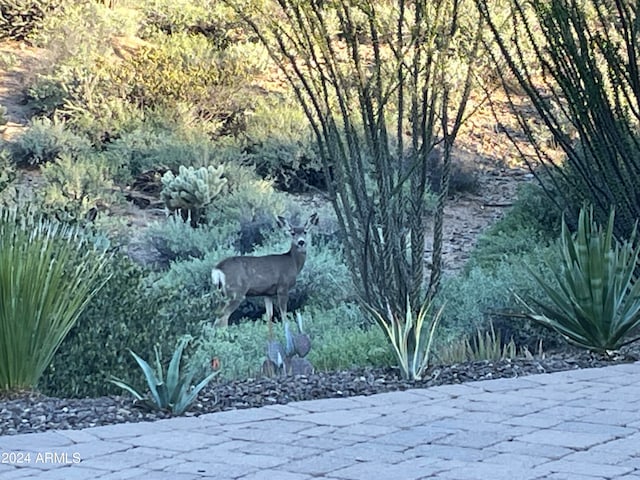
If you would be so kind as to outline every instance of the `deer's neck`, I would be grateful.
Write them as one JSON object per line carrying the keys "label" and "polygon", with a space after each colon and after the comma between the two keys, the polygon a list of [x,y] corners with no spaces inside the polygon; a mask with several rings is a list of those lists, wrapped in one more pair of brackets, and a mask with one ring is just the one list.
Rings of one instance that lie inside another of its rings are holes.
{"label": "deer's neck", "polygon": [[291,257],[295,264],[298,274],[302,269],[306,259],[306,252],[301,251],[292,247],[287,254]]}

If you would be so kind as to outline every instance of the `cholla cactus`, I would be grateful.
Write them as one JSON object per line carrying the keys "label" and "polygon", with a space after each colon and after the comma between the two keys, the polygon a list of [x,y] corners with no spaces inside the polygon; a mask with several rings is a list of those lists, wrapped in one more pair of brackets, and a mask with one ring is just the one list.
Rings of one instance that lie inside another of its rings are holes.
{"label": "cholla cactus", "polygon": [[160,195],[170,211],[180,210],[185,218],[190,214],[192,224],[196,224],[200,218],[202,211],[221,191],[227,183],[227,179],[223,177],[223,165],[216,167],[210,166],[197,169],[190,167],[180,166],[177,177],[169,170],[162,178],[163,189]]}

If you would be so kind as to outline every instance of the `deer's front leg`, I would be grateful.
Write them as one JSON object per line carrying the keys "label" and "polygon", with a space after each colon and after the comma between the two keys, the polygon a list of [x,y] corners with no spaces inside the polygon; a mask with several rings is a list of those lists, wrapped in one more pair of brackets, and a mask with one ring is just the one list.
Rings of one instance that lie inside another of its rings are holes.
{"label": "deer's front leg", "polygon": [[223,310],[221,317],[213,324],[217,327],[228,327],[228,321],[231,315],[239,306],[244,299],[244,296],[234,296],[228,300]]}
{"label": "deer's front leg", "polygon": [[289,294],[288,289],[277,289],[277,296],[278,308],[281,316],[281,320],[284,321],[286,320],[288,300],[288,296]]}

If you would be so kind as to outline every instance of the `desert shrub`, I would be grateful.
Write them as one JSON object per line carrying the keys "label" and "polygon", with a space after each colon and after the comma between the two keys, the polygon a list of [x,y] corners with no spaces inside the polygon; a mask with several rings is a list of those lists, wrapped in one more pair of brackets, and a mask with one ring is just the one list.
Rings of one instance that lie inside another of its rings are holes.
{"label": "desert shrub", "polygon": [[82,108],[74,111],[72,115],[65,111],[66,123],[73,127],[74,131],[87,137],[98,149],[104,149],[113,141],[130,132],[140,128],[148,121],[150,114],[140,109],[121,98],[115,96],[93,104],[91,109]]}
{"label": "desert shrub", "polygon": [[64,2],[60,0],[0,0],[0,39],[24,40],[34,30],[41,26],[46,17],[54,11],[58,9],[62,9]]}
{"label": "desert shrub", "polygon": [[226,163],[224,176],[227,180],[226,190],[223,195],[218,196],[215,201],[210,204],[208,215],[211,221],[244,221],[256,219],[265,214],[273,216],[282,214],[288,205],[283,194],[278,192],[274,189],[273,183],[267,180],[260,179],[251,168]]}
{"label": "desert shrub", "polygon": [[29,40],[37,46],[51,50],[63,60],[74,57],[81,61],[82,56],[86,60],[93,57],[93,53],[100,54],[107,52],[111,49],[110,39],[115,36],[133,36],[139,28],[140,17],[135,9],[127,8],[121,10],[107,8],[104,2],[88,1],[67,1],[64,9],[57,9],[47,16],[38,29],[29,36]]}
{"label": "desert shrub", "polygon": [[198,335],[201,326],[183,315],[168,318],[162,314],[162,309],[174,299],[163,296],[166,292],[150,287],[147,279],[149,272],[122,255],[116,255],[103,274],[112,276],[100,292],[88,306],[61,346],[45,375],[41,384],[43,392],[52,395],[66,397],[96,396],[120,393],[120,389],[107,381],[109,375],[125,378],[138,378],[138,367],[133,358],[126,354],[129,348],[144,358],[153,358],[155,344],[164,357],[171,355],[176,341],[184,334]]}
{"label": "desert shrub", "polygon": [[150,36],[159,31],[169,35],[180,33],[200,34],[207,37],[218,50],[227,49],[234,38],[230,35],[238,26],[239,22],[233,10],[222,2],[211,0],[200,2],[165,0],[147,3],[143,7],[144,17],[141,29],[142,36]]}
{"label": "desert shrub", "polygon": [[551,203],[548,196],[544,194],[539,186],[532,184],[525,184],[520,189],[516,200],[504,217],[495,224],[484,234],[478,240],[477,246],[473,251],[466,266],[467,270],[478,266],[483,268],[495,265],[513,256],[528,252],[542,246],[549,246],[559,234],[558,223],[561,215]]}
{"label": "desert shrub", "polygon": [[0,143],[0,194],[12,183],[16,176],[16,169],[14,163],[11,161],[10,156],[8,149],[4,147],[2,143]]}
{"label": "desert shrub", "polygon": [[[552,264],[558,260],[556,250],[551,247],[540,246],[535,249],[506,256],[496,263],[484,265],[476,265],[460,276],[448,279],[437,298],[445,307],[439,333],[439,340],[446,343],[462,337],[472,335],[477,331],[487,331],[491,322],[504,340],[513,339],[518,347],[526,346],[533,352],[541,339],[546,347],[558,346],[560,340],[557,335],[527,319],[521,318],[523,308],[515,297],[545,299],[544,293],[528,273],[528,268],[539,265]],[[540,274],[551,282],[552,275],[550,270],[544,268]]]}
{"label": "desert shrub", "polygon": [[118,199],[108,170],[100,157],[95,155],[79,158],[74,158],[68,154],[63,153],[55,160],[46,164],[42,169],[42,176],[45,183],[38,193],[41,209],[65,222],[81,222],[94,217],[97,212],[107,209]]}
{"label": "desert shrub", "polygon": [[38,46],[47,49],[49,54],[46,59],[35,72],[27,87],[27,100],[31,108],[44,115],[51,116],[57,114],[69,120],[79,115],[84,116],[90,114],[96,118],[106,113],[103,105],[123,96],[124,88],[114,82],[116,72],[120,67],[121,59],[113,53],[118,49],[115,40],[121,38],[132,38],[137,29],[137,20],[134,9],[115,11],[93,1],[91,2],[66,2],[65,10],[49,16],[40,29],[31,36],[30,40]]}
{"label": "desert shrub", "polygon": [[[305,308],[302,312],[305,332],[311,337],[311,351],[308,356],[309,361],[320,371],[332,371],[357,367],[393,365],[394,357],[380,328],[365,326],[360,310],[354,304],[340,304],[330,309]],[[222,329],[206,327],[200,340],[197,355],[205,359],[215,357],[219,359],[221,367],[221,376],[228,379],[259,376],[262,363],[266,357],[266,344],[268,337],[268,329],[265,322],[245,322]],[[284,338],[284,329],[281,323],[275,323],[274,328],[275,337],[282,342]]]}
{"label": "desert shrub", "polygon": [[395,365],[396,360],[382,329],[375,325],[369,325],[364,318],[360,308],[350,303],[342,303],[330,308],[306,308],[303,314],[305,329],[309,334],[312,340],[312,348],[309,354],[309,360],[319,371],[333,371],[359,367],[387,367]]}
{"label": "desert shrub", "polygon": [[210,88],[220,82],[216,55],[204,36],[175,35],[167,38],[159,37],[155,38],[155,43],[165,40],[163,44],[156,43],[139,49],[122,63],[116,74],[115,81],[120,85],[127,86],[126,99],[141,107],[150,107],[169,103],[180,102],[196,103],[208,97]]}
{"label": "desert shrub", "polygon": [[244,323],[223,328],[214,328],[212,324],[203,327],[202,334],[197,343],[198,349],[194,354],[196,363],[201,363],[210,358],[217,358],[220,364],[220,377],[227,379],[242,379],[260,376],[261,365],[266,355],[265,347],[268,336],[268,329],[265,322],[244,322]]}
{"label": "desert shrub", "polygon": [[526,229],[537,232],[536,237],[546,241],[557,239],[560,233],[561,213],[551,198],[556,194],[550,189],[546,193],[538,183],[528,182],[523,184],[518,188],[516,200],[503,218],[493,226],[490,232],[503,232],[508,233],[522,229]]}
{"label": "desert shrub", "polygon": [[305,304],[312,305],[321,308],[329,308],[345,301],[353,301],[355,297],[355,291],[350,273],[343,258],[339,247],[335,244],[317,244],[313,242],[309,248],[305,265],[298,277],[292,296],[306,299]]}
{"label": "desert shrub", "polygon": [[247,120],[243,150],[251,162],[255,164],[257,173],[266,178],[272,178],[278,188],[292,192],[306,191],[309,187],[324,188],[324,179],[320,162],[315,149],[315,142],[303,112],[290,99],[274,97],[257,102],[255,109]]}
{"label": "desert shrub", "polygon": [[150,170],[163,171],[170,170],[178,172],[180,166],[202,166],[206,164],[209,156],[210,144],[208,140],[197,132],[186,133],[170,131],[164,127],[152,129],[144,127],[125,133],[106,145],[104,153],[106,161],[116,173],[115,178],[123,182],[131,181],[133,177]]}
{"label": "desert shrub", "polygon": [[46,118],[32,120],[29,128],[11,143],[11,151],[13,160],[19,164],[38,165],[53,161],[63,153],[75,158],[89,154],[92,146],[88,139],[67,129],[64,122],[52,121]]}

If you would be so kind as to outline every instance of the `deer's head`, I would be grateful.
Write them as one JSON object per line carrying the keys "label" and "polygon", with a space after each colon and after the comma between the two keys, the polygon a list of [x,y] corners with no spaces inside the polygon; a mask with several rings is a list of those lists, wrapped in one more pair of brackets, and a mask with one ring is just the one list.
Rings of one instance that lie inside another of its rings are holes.
{"label": "deer's head", "polygon": [[318,224],[318,218],[317,213],[313,213],[304,225],[305,226],[291,226],[289,222],[284,217],[280,216],[277,217],[277,225],[288,233],[291,238],[291,249],[303,253],[306,253],[307,238],[306,238],[309,228]]}

